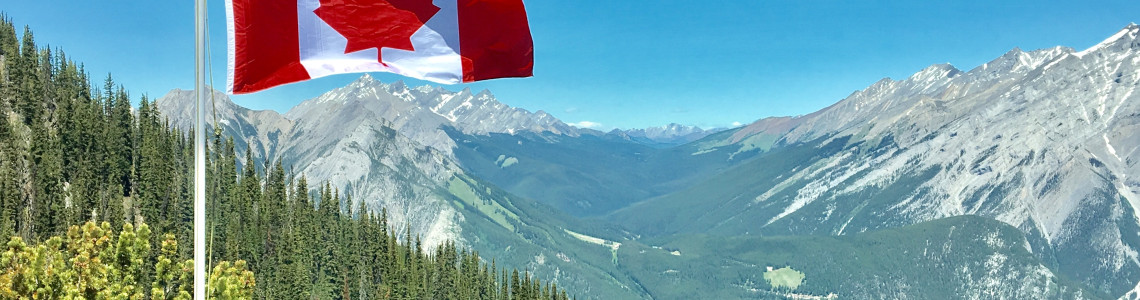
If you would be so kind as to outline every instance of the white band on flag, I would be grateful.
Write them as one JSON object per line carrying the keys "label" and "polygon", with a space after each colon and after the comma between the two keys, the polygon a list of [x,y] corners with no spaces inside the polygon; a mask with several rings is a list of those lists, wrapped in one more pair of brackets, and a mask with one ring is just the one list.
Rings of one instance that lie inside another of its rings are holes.
{"label": "white band on flag", "polygon": [[311,78],[315,78],[342,73],[373,72],[389,72],[446,84],[454,84],[462,82],[463,75],[462,62],[459,52],[458,14],[455,0],[437,0],[432,2],[441,10],[412,35],[411,40],[415,51],[386,48],[381,49],[386,67],[377,61],[378,56],[375,48],[348,53],[344,53],[348,40],[313,12],[320,6],[319,0],[298,0],[298,31],[300,60]]}

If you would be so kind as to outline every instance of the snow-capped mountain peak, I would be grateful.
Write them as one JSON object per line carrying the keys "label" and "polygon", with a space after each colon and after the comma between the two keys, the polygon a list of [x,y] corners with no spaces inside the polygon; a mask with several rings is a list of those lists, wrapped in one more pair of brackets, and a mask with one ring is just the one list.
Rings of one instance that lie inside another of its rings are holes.
{"label": "snow-capped mountain peak", "polygon": [[380,82],[376,80],[369,74],[366,73],[348,85],[349,87],[358,88],[362,87],[373,86],[379,84]]}
{"label": "snow-capped mountain peak", "polygon": [[1132,23],[1127,26],[1103,41],[1083,51],[1076,53],[1075,56],[1082,58],[1085,56],[1103,49],[1119,48],[1134,49],[1140,48],[1140,42],[1137,42],[1137,37],[1140,32],[1140,25]]}
{"label": "snow-capped mountain peak", "polygon": [[454,143],[441,129],[446,126],[455,128],[463,133],[472,134],[531,132],[552,132],[557,134],[578,135],[578,131],[546,113],[533,113],[523,109],[511,107],[498,101],[490,91],[484,89],[475,94],[468,86],[458,92],[425,86],[409,89],[404,82],[398,81],[387,84],[380,82],[365,74],[347,86],[335,89],[313,99],[303,102],[284,115],[289,119],[326,120],[340,116],[354,119],[366,114],[389,121],[393,128],[412,139],[447,154],[453,149]]}
{"label": "snow-capped mountain peak", "polygon": [[940,64],[935,64],[927,67],[908,78],[909,81],[926,83],[950,79],[961,73],[961,71],[949,63],[944,63]]}
{"label": "snow-capped mountain peak", "polygon": [[[1140,242],[1135,239],[1140,213],[1140,159],[1140,50],[1140,26],[1132,24],[1097,45],[1078,53],[1062,46],[1026,52],[1017,48],[962,75],[954,76],[947,65],[934,65],[900,81],[881,81],[821,111],[785,120],[764,119],[739,130],[729,142],[744,145],[767,143],[796,144],[828,139],[844,141],[852,150],[835,154],[796,174],[779,179],[773,190],[757,193],[757,207],[782,207],[762,213],[750,212],[751,219],[768,213],[765,225],[781,226],[820,216],[811,228],[842,234],[865,231],[886,224],[905,224],[962,214],[987,216],[1017,227],[1029,238],[1028,248],[1045,259],[1056,259],[1065,273],[1085,272],[1081,280],[1114,297],[1131,290],[1140,290],[1135,274],[1140,273]],[[861,217],[835,217],[828,207],[847,205],[844,199],[870,199],[867,192],[908,183],[905,194],[881,197],[881,208],[862,225],[855,225]],[[1095,267],[1070,261],[1070,257],[1094,257]]]}
{"label": "snow-capped mountain peak", "polygon": [[[620,132],[619,136],[623,136],[632,140],[640,142],[665,146],[679,145],[698,140],[723,129],[719,128],[706,130],[695,126],[684,125],[675,123],[671,123],[666,125],[639,129],[633,129],[622,131],[615,129],[615,131]],[[609,134],[615,134],[614,131]]]}

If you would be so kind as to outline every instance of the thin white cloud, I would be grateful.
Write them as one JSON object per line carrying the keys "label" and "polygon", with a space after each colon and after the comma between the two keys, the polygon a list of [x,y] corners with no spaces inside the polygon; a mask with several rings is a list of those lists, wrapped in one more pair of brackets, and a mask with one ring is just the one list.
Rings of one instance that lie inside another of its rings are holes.
{"label": "thin white cloud", "polygon": [[741,122],[735,121],[733,122],[732,122],[731,126],[734,127],[739,127],[743,125]]}
{"label": "thin white cloud", "polygon": [[586,128],[595,129],[599,128],[603,125],[602,124],[590,121],[581,121],[579,122],[575,123],[571,123],[567,124],[569,125],[580,128]]}
{"label": "thin white cloud", "polygon": [[568,107],[570,108],[566,108],[565,111],[567,113],[574,113],[578,112],[579,109],[576,107]]}

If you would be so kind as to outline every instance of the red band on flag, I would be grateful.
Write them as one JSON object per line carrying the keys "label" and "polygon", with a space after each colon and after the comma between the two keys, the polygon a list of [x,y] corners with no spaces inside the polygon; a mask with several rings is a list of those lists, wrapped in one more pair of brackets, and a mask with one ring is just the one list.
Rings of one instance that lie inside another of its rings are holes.
{"label": "red band on flag", "polygon": [[458,17],[463,73],[463,82],[470,82],[487,79],[510,77],[528,77],[533,75],[533,43],[524,6],[522,0],[458,0]]}
{"label": "red band on flag", "polygon": [[230,91],[237,94],[250,93],[280,85],[335,74],[362,72],[390,72],[421,79],[449,84],[507,77],[527,77],[533,74],[533,44],[522,0],[303,0],[227,0],[230,57]]}
{"label": "red band on flag", "polygon": [[298,45],[297,6],[295,1],[265,0],[232,0],[232,10],[234,42],[234,64],[232,72],[233,92],[237,94],[246,93],[270,88],[279,85],[309,79],[308,73],[300,61]]}

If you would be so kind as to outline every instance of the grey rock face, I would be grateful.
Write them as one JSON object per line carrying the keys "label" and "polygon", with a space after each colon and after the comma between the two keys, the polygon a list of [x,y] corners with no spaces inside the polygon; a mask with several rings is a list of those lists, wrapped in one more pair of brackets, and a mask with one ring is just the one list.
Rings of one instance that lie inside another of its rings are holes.
{"label": "grey rock face", "polygon": [[[448,179],[463,171],[451,161],[454,142],[440,129],[447,125],[468,134],[512,133],[524,131],[547,132],[576,136],[576,129],[541,111],[533,113],[499,103],[488,90],[473,94],[469,89],[458,92],[426,86],[409,88],[401,82],[385,84],[364,75],[355,82],[299,104],[284,115],[271,111],[254,111],[234,104],[225,94],[215,91],[212,95],[213,104],[206,112],[211,124],[216,111],[217,123],[227,134],[234,136],[239,154],[247,149],[253,152],[258,165],[279,159],[314,183],[328,181],[354,200],[363,201],[372,209],[388,208],[393,226],[410,225],[414,231],[425,233],[425,244],[433,245],[448,239],[459,240],[461,216],[435,191],[446,190]],[[194,109],[193,92],[176,89],[157,100],[159,110],[180,128],[191,128]]]}
{"label": "grey rock face", "polygon": [[[547,132],[577,136],[578,132],[572,127],[542,111],[532,113],[522,109],[510,107],[496,100],[490,92],[485,90],[474,94],[469,89],[453,92],[437,87],[423,86],[409,89],[403,82],[384,84],[365,75],[348,86],[333,90],[314,99],[303,102],[286,113],[285,117],[291,120],[328,120],[330,113],[344,111],[346,107],[352,107],[348,112],[356,114],[368,114],[390,122],[390,126],[396,129],[402,134],[423,145],[428,146],[449,155],[455,143],[440,129],[443,125],[454,127],[467,134],[512,133],[524,131]],[[359,118],[352,114],[340,117]]]}
{"label": "grey rock face", "polygon": [[[785,177],[769,191],[755,196],[754,205],[779,208],[741,213],[764,219],[766,226],[784,226],[791,223],[838,235],[965,214],[988,216],[1022,229],[1030,238],[1030,250],[1094,289],[1116,296],[1137,294],[1140,280],[1140,231],[1137,218],[1140,205],[1140,151],[1140,51],[1140,27],[1132,24],[1095,47],[1079,52],[1061,47],[1025,52],[1017,49],[965,73],[949,65],[933,65],[901,81],[885,79],[821,111],[800,117],[762,119],[741,129],[727,140],[705,143],[711,146],[730,144],[792,144],[822,138],[852,137],[847,143],[865,145],[841,151]],[[920,181],[917,187],[874,213],[837,213],[829,210],[862,194],[912,180]],[[801,223],[810,215],[817,219]]]}
{"label": "grey rock face", "polygon": [[[492,186],[486,186],[464,173],[451,157],[450,138],[440,129],[447,126],[475,135],[496,132],[508,133],[532,130],[576,136],[577,131],[545,113],[531,113],[498,103],[489,93],[452,92],[427,86],[408,90],[402,83],[382,84],[366,76],[352,84],[303,103],[285,115],[270,111],[254,111],[235,105],[225,95],[215,92],[218,126],[229,136],[234,136],[239,157],[247,148],[253,152],[256,166],[279,160],[298,175],[306,176],[312,190],[325,181],[338,189],[341,196],[352,201],[341,208],[356,211],[362,203],[373,212],[386,207],[392,228],[408,227],[422,237],[423,245],[430,249],[446,240],[451,240],[497,258],[501,266],[525,267],[537,276],[559,281],[559,285],[582,291],[606,291],[607,298],[628,298],[639,295],[595,265],[609,263],[608,257],[595,263],[589,259],[544,260],[581,242],[563,234],[553,239],[526,237],[521,232],[563,233],[563,229],[544,223],[565,224],[529,200],[518,199]],[[189,129],[194,112],[192,91],[175,90],[156,101],[160,110],[176,126]],[[528,224],[528,228],[515,232],[517,224]]]}
{"label": "grey rock face", "polygon": [[[227,95],[219,91],[213,91],[208,100],[213,104],[206,107],[206,119],[209,124],[215,123],[226,132],[236,137],[235,144],[241,155],[248,147],[258,159],[277,157],[281,148],[282,137],[291,135],[294,122],[285,118],[273,111],[264,110],[256,111],[242,107],[232,102]],[[164,117],[168,118],[173,126],[187,130],[192,129],[194,124],[195,100],[193,90],[185,90],[175,89],[155,101],[158,109]]]}

